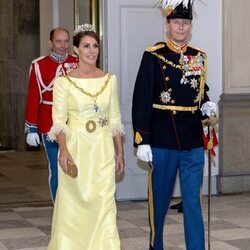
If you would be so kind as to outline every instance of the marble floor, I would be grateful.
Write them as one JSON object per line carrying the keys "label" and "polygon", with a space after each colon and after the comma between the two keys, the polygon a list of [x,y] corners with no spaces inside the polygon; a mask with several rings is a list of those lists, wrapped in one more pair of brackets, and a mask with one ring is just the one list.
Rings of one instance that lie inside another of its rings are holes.
{"label": "marble floor", "polygon": [[[42,152],[20,152],[4,153],[0,152],[0,250],[18,249],[21,250],[45,250],[49,240],[50,235],[51,219],[53,208],[50,200],[50,196],[47,185],[47,175],[46,158]],[[250,193],[222,196],[212,196],[211,211],[211,250],[250,250]],[[125,201],[117,202],[118,210],[118,226],[121,239],[122,250],[147,250],[149,233],[147,207],[147,201]],[[182,214],[177,213],[176,210],[170,210],[166,219],[164,235],[165,250],[178,250],[185,249],[183,233],[182,218]],[[207,227],[207,198],[203,196],[203,211],[206,229]],[[178,199],[174,199],[172,203],[178,202]]]}

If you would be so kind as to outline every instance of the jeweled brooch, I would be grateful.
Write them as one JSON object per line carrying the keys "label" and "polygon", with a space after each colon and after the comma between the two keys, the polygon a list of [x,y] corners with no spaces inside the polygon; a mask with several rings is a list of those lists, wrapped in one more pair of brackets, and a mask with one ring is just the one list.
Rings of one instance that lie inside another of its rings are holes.
{"label": "jeweled brooch", "polygon": [[98,122],[101,127],[107,126],[108,124],[108,119],[105,117],[100,117]]}

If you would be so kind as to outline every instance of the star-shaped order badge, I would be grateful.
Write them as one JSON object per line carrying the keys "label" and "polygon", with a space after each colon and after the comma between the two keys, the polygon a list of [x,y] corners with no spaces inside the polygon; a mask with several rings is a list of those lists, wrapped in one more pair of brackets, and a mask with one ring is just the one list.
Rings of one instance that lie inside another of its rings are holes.
{"label": "star-shaped order badge", "polygon": [[164,103],[166,104],[171,101],[171,94],[168,92],[167,91],[163,91],[160,96],[160,98],[163,104]]}
{"label": "star-shaped order badge", "polygon": [[191,88],[195,88],[193,89],[197,88],[198,82],[194,77],[193,80],[192,78],[190,82]]}

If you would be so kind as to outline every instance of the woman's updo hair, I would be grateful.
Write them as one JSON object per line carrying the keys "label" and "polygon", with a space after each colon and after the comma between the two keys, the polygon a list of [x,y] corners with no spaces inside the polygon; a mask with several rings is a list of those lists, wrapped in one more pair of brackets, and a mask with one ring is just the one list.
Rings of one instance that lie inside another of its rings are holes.
{"label": "woman's updo hair", "polygon": [[98,45],[100,43],[100,39],[96,32],[96,31],[92,25],[90,24],[83,24],[85,25],[80,25],[75,29],[73,37],[73,46],[77,47],[78,48],[82,38],[88,36],[92,37],[93,38],[97,41]]}

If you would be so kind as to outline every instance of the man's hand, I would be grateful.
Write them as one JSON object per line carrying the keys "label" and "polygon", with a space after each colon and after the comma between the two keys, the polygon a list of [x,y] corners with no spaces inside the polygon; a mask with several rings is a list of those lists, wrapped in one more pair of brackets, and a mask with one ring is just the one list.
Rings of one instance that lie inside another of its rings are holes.
{"label": "man's hand", "polygon": [[27,133],[26,140],[27,144],[31,146],[36,146],[40,145],[40,139],[38,133]]}
{"label": "man's hand", "polygon": [[217,117],[215,113],[212,113],[210,117],[208,119],[208,124],[212,126],[215,126],[218,122],[218,121]]}
{"label": "man's hand", "polygon": [[152,157],[153,159],[152,152],[150,145],[146,144],[144,145],[139,145],[137,151],[137,156],[139,160],[147,162],[151,161],[152,163]]}

